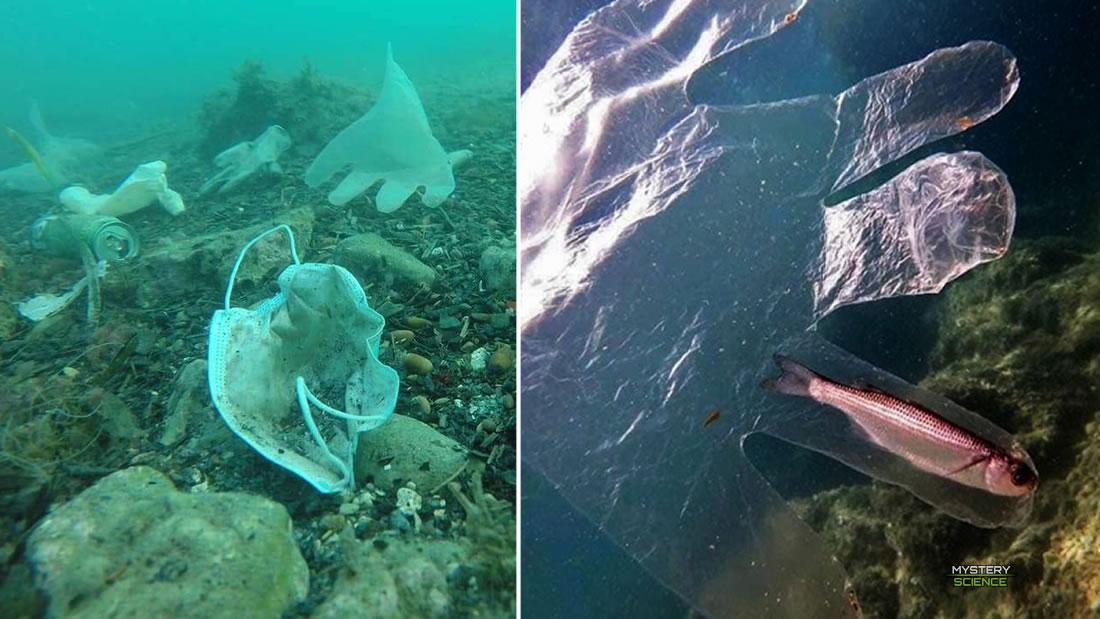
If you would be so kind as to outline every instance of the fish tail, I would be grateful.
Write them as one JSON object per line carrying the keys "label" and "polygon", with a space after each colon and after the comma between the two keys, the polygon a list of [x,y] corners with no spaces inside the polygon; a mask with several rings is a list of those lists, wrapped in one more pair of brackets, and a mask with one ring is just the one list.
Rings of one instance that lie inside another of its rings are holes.
{"label": "fish tail", "polygon": [[811,380],[818,376],[814,371],[783,355],[777,353],[772,357],[781,371],[779,376],[764,381],[761,386],[766,389],[786,394],[807,397],[811,396],[809,391]]}

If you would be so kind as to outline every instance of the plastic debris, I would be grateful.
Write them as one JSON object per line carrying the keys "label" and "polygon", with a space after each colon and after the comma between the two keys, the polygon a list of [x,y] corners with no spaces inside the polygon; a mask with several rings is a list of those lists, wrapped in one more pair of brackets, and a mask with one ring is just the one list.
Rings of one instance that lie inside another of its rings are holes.
{"label": "plastic debris", "polygon": [[219,153],[214,159],[214,165],[221,170],[200,187],[200,194],[204,195],[214,192],[219,194],[231,191],[245,181],[258,175],[272,175],[281,176],[283,172],[277,160],[290,146],[292,141],[285,129],[278,125],[272,125],[254,140],[239,143]]}
{"label": "plastic debris", "polygon": [[129,177],[112,194],[106,195],[93,194],[83,187],[75,186],[67,188],[60,193],[59,199],[68,210],[78,213],[118,216],[128,214],[146,207],[155,201],[160,203],[171,215],[178,215],[186,209],[180,194],[167,186],[166,164],[159,160],[139,165]]}

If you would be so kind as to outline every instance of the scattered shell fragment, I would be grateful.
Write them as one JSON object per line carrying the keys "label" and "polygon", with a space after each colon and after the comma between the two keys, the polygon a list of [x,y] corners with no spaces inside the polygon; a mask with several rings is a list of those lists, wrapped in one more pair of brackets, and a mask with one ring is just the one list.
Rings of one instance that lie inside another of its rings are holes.
{"label": "scattered shell fragment", "polygon": [[411,516],[422,508],[422,497],[415,490],[405,487],[397,489],[397,497],[396,508],[406,515]]}
{"label": "scattered shell fragment", "polygon": [[432,372],[433,366],[432,362],[427,358],[415,353],[408,353],[404,359],[404,367],[409,373],[421,375],[426,375]]}

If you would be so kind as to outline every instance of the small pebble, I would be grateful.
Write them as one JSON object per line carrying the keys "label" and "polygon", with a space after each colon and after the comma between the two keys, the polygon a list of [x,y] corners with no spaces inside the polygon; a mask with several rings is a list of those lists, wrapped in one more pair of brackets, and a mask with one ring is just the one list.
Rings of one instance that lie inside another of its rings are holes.
{"label": "small pebble", "polygon": [[340,505],[340,506],[338,511],[340,515],[346,516],[354,514],[358,512],[360,506],[356,504],[352,503],[344,503]]}
{"label": "small pebble", "polygon": [[491,356],[489,362],[489,368],[493,371],[500,373],[505,373],[511,370],[515,359],[514,353],[507,344],[503,344]]}
{"label": "small pebble", "polygon": [[429,415],[431,412],[431,403],[425,395],[418,395],[413,398],[413,402],[423,416]]}
{"label": "small pebble", "polygon": [[404,359],[404,368],[411,374],[426,375],[432,372],[433,366],[432,362],[428,359],[420,355],[413,353],[408,353]]}
{"label": "small pebble", "polygon": [[390,335],[395,342],[402,342],[410,340],[414,337],[414,332],[410,330],[393,330]]}
{"label": "small pebble", "polygon": [[335,514],[327,514],[320,519],[321,527],[329,531],[337,531],[342,530],[346,523],[346,519],[344,516]]}
{"label": "small pebble", "polygon": [[390,514],[389,521],[390,527],[404,533],[410,530],[411,526],[405,515],[399,510],[395,510]]}
{"label": "small pebble", "polygon": [[501,398],[501,402],[505,409],[510,410],[514,408],[515,404],[514,397],[510,394],[504,394]]}
{"label": "small pebble", "polygon": [[408,317],[405,319],[405,323],[409,328],[414,329],[419,329],[432,326],[432,322],[426,319],[418,317],[412,316],[414,317]]}
{"label": "small pebble", "polygon": [[472,320],[476,322],[483,323],[488,322],[491,318],[490,314],[482,313],[471,313],[470,316]]}

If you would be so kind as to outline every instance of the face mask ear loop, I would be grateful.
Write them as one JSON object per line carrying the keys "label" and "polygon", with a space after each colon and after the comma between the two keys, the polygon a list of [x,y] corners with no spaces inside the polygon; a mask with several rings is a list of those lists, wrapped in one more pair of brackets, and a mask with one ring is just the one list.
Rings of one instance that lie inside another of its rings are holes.
{"label": "face mask ear loop", "polygon": [[224,300],[225,310],[230,309],[230,301],[236,275],[241,265],[246,252],[250,248],[256,243],[266,236],[272,233],[280,230],[284,230],[288,236],[290,252],[295,265],[301,264],[296,251],[295,240],[291,228],[285,224],[281,224],[261,233],[246,243],[240,252],[228,278],[227,287]]}
{"label": "face mask ear loop", "polygon": [[376,428],[386,421],[389,416],[383,415],[353,415],[336,409],[319,400],[310,390],[301,376],[296,379],[296,388],[305,421],[314,439],[325,452],[329,458],[338,463],[346,477],[351,477],[351,485],[354,486],[353,476],[347,470],[343,463],[331,452],[316,428],[309,405],[312,404],[329,415],[346,420],[348,424],[349,443],[350,447],[349,461],[353,456],[359,433]]}
{"label": "face mask ear loop", "polygon": [[313,438],[324,454],[339,470],[342,476],[340,480],[333,486],[339,488],[347,486],[354,487],[354,481],[353,472],[348,468],[347,464],[333,453],[319,431],[315,423],[308,402],[319,402],[309,390],[301,376],[296,379],[296,389],[303,418]]}

